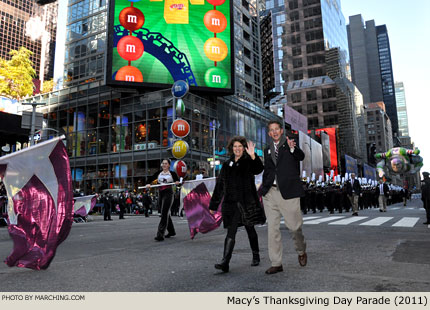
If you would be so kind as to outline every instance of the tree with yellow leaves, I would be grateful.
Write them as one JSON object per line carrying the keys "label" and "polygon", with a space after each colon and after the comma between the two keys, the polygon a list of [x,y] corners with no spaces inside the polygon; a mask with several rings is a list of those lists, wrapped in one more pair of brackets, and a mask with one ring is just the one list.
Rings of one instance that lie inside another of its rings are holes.
{"label": "tree with yellow leaves", "polygon": [[53,90],[56,85],[56,84],[52,78],[51,80],[43,81],[43,88],[42,86],[41,94],[47,93],[53,91]]}
{"label": "tree with yellow leaves", "polygon": [[32,60],[31,62],[30,57],[33,53],[29,50],[23,47],[18,50],[12,50],[8,53],[12,56],[10,60],[6,60],[0,57],[0,95],[3,96],[15,99],[20,99],[28,95],[33,95],[33,79],[36,75],[36,71],[34,70]]}

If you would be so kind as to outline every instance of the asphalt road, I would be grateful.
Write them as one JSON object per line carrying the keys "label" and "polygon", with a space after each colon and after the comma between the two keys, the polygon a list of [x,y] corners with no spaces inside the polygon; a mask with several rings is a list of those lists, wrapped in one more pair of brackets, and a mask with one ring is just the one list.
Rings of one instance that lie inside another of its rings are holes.
{"label": "asphalt road", "polygon": [[[177,235],[160,243],[153,240],[160,217],[126,216],[125,220],[103,221],[102,216],[92,216],[93,221],[85,223],[75,223],[67,240],[58,248],[56,256],[47,270],[37,271],[0,264],[0,283],[2,292],[113,292],[276,292],[316,292],[320,291],[363,292],[430,291],[430,228],[422,223],[425,219],[425,213],[419,200],[414,200],[405,208],[400,205],[389,206],[387,213],[381,213],[376,209],[360,211],[358,219],[352,222],[351,212],[331,215],[326,212],[305,215],[304,232],[308,249],[308,266],[300,267],[288,232],[284,227],[282,234],[284,249],[284,272],[268,276],[264,272],[270,265],[267,252],[267,226],[257,227],[262,259],[260,266],[250,267],[251,254],[245,230],[239,230],[229,274],[218,273],[213,267],[222,257],[225,230],[221,228],[204,235],[199,234],[191,241],[186,218],[173,217]],[[13,245],[6,228],[0,228],[0,256],[2,260],[10,253]]]}

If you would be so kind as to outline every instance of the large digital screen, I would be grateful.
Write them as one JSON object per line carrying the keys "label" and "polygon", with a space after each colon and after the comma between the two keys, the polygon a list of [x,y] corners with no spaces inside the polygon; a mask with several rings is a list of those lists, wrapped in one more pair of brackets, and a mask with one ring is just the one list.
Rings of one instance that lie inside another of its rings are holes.
{"label": "large digital screen", "polygon": [[110,0],[110,12],[107,81],[110,84],[134,86],[161,87],[165,88],[179,80],[187,81],[191,89],[197,90],[230,93],[234,91],[232,36],[232,0]]}

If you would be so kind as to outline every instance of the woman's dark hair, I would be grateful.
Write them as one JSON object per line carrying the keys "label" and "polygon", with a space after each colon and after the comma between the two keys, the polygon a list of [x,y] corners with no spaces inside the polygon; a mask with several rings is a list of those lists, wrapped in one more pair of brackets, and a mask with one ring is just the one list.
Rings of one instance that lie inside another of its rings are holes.
{"label": "woman's dark hair", "polygon": [[247,146],[247,141],[245,137],[241,136],[233,136],[228,143],[227,148],[228,150],[228,154],[231,155],[233,154],[233,146],[235,142],[238,142],[242,144],[245,149]]}
{"label": "woman's dark hair", "polygon": [[171,160],[169,158],[165,158],[163,159],[162,159],[161,163],[162,165],[163,161],[167,161],[169,164],[170,166],[171,164]]}

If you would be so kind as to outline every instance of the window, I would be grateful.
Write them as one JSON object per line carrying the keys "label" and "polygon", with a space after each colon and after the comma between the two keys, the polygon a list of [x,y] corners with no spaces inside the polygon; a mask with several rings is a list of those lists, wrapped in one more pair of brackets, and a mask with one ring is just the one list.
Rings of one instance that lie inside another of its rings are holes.
{"label": "window", "polygon": [[305,18],[318,15],[321,15],[321,7],[319,6],[315,6],[317,7],[307,8],[303,10],[304,16]]}
{"label": "window", "polygon": [[307,53],[310,53],[322,51],[324,50],[324,43],[322,42],[318,42],[314,43],[311,43],[306,45],[306,49]]}
{"label": "window", "polygon": [[283,33],[283,27],[282,26],[278,26],[276,31],[278,36],[281,36]]}
{"label": "window", "polygon": [[293,79],[296,80],[302,80],[303,78],[303,71],[295,71],[293,75]]}
{"label": "window", "polygon": [[332,98],[336,97],[336,88],[325,88],[327,89],[322,89],[322,97],[323,99]]}
{"label": "window", "polygon": [[300,42],[300,34],[295,35],[291,36],[291,44],[299,44]]}
{"label": "window", "polygon": [[305,33],[306,42],[307,41],[309,41],[323,39],[323,32],[321,30],[317,30],[315,31],[310,31]]}
{"label": "window", "polygon": [[295,24],[291,24],[291,32],[293,33],[299,31],[300,31],[300,24],[298,23],[293,23]]}
{"label": "window", "polygon": [[302,113],[302,106],[295,106],[292,108],[298,112],[298,113]]}
{"label": "window", "polygon": [[308,56],[307,58],[307,62],[308,66],[319,64],[324,64],[325,62],[325,55],[314,55],[312,56]]}
{"label": "window", "polygon": [[266,9],[273,9],[274,7],[274,0],[270,0],[266,2]]}
{"label": "window", "polygon": [[337,115],[332,115],[324,116],[324,126],[327,126],[334,125],[338,124],[338,115],[336,114]]}
{"label": "window", "polygon": [[299,20],[299,11],[294,11],[290,13],[290,20],[293,21]]}
{"label": "window", "polygon": [[314,68],[308,69],[308,78],[316,77],[320,76],[324,76],[325,75],[325,71],[323,67],[322,69],[321,67],[319,68]]}
{"label": "window", "polygon": [[276,22],[279,26],[280,25],[284,23],[285,23],[285,14],[281,13],[283,14],[281,14],[277,16],[276,17]]}
{"label": "window", "polygon": [[306,93],[306,97],[307,101],[317,100],[315,99],[317,99],[317,95],[316,90],[311,90],[313,91],[307,91]]}
{"label": "window", "polygon": [[308,104],[307,107],[307,112],[308,116],[310,114],[317,114],[318,112],[318,108],[317,104]]}
{"label": "window", "polygon": [[293,1],[289,1],[289,9],[292,10],[293,10],[298,8],[298,0],[291,0]]}
{"label": "window", "polygon": [[301,55],[301,48],[300,46],[298,47],[294,47],[292,48],[292,52],[293,56],[296,56]]}
{"label": "window", "polygon": [[295,58],[297,59],[293,59],[293,68],[298,68],[302,67],[302,58]]}
{"label": "window", "polygon": [[323,105],[323,112],[330,112],[337,111],[337,103],[333,101],[328,101],[330,102],[324,102]]}
{"label": "window", "polygon": [[299,92],[297,93],[292,93],[291,96],[291,100],[294,104],[295,103],[301,102],[301,93]]}
{"label": "window", "polygon": [[319,127],[319,124],[318,117],[310,117],[312,118],[308,118],[308,128],[315,128]]}

